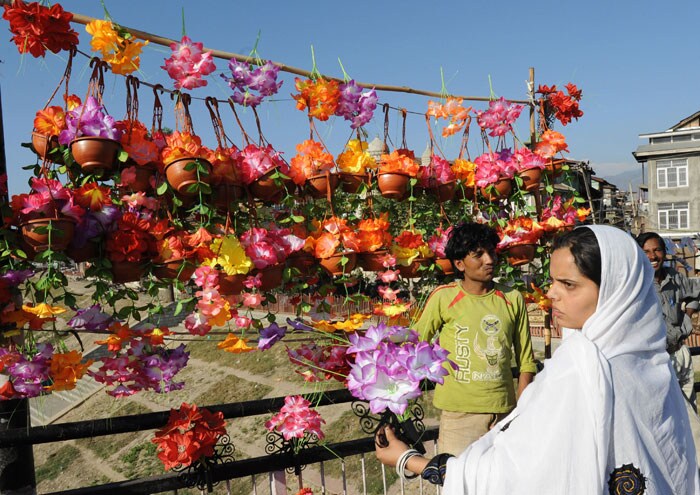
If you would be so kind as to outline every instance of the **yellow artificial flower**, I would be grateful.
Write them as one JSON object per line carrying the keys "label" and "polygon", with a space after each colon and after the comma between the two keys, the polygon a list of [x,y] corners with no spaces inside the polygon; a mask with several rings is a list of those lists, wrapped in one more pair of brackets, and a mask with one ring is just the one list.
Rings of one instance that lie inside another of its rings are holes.
{"label": "yellow artificial flower", "polygon": [[413,261],[421,255],[420,249],[412,248],[405,248],[395,244],[391,246],[391,254],[395,256],[397,264],[404,266],[410,266]]}
{"label": "yellow artificial flower", "polygon": [[411,303],[409,302],[403,302],[397,301],[393,303],[377,304],[374,310],[375,314],[383,315],[391,318],[396,317],[406,312],[410,309]]}
{"label": "yellow artificial flower", "polygon": [[113,73],[125,75],[129,74],[139,69],[140,65],[140,56],[142,49],[149,41],[143,42],[129,40],[125,40],[122,44],[122,49],[110,56],[105,57],[104,60],[110,64]]}
{"label": "yellow artificial flower", "polygon": [[250,352],[256,349],[247,345],[247,339],[241,339],[236,336],[232,333],[229,333],[224,341],[217,344],[217,348],[222,349],[227,352],[234,353],[234,354],[246,352]]}
{"label": "yellow artificial flower", "polygon": [[217,257],[206,260],[201,264],[214,267],[218,264],[227,275],[246,274],[253,268],[253,264],[250,258],[246,254],[244,250],[236,236],[232,235],[222,238],[218,238],[213,241],[211,247],[212,252],[219,253]]}
{"label": "yellow artificial flower", "polygon": [[100,52],[103,60],[111,65],[112,73],[127,75],[139,69],[140,63],[140,56],[143,46],[147,45],[149,41],[141,42],[132,37],[128,38],[122,38],[112,22],[103,20],[96,20],[86,24],[86,31],[92,35],[91,44],[92,51]]}
{"label": "yellow artificial flower", "polygon": [[100,51],[103,57],[107,57],[110,53],[118,50],[120,38],[117,32],[114,28],[112,22],[104,20],[96,20],[86,24],[86,31],[92,35],[91,44],[92,51]]}
{"label": "yellow artificial flower", "polygon": [[339,155],[337,159],[338,166],[341,171],[349,173],[363,173],[369,169],[376,169],[377,165],[376,161],[367,151],[367,143],[354,139],[349,141],[344,152]]}
{"label": "yellow artificial flower", "polygon": [[66,309],[59,306],[50,306],[49,304],[41,302],[35,306],[23,305],[22,308],[25,311],[35,315],[42,319],[46,319],[54,317],[56,315],[61,314],[67,311]]}

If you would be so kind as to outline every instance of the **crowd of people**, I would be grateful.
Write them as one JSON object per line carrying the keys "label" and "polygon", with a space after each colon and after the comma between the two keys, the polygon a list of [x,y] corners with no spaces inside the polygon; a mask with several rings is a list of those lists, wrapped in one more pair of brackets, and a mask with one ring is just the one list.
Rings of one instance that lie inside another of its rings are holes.
{"label": "crowd of people", "polygon": [[[583,226],[557,237],[553,243],[550,261],[552,320],[562,333],[562,343],[538,374],[533,355],[525,303],[519,292],[495,282],[497,236],[490,227],[467,222],[454,229],[445,251],[460,279],[437,288],[430,296],[416,327],[425,341],[438,340],[453,360],[444,384],[436,387],[433,402],[441,412],[437,456],[425,457],[398,438],[390,427],[379,428],[376,440],[376,457],[406,480],[419,476],[443,487],[443,495],[540,494],[700,494],[696,441],[700,445],[700,423],[696,411],[692,359],[685,341],[692,331],[691,315],[699,308],[700,280],[687,278],[666,264],[665,242],[658,234],[646,233],[635,239],[623,231],[609,226]],[[519,374],[516,388],[510,367],[514,359]]]}

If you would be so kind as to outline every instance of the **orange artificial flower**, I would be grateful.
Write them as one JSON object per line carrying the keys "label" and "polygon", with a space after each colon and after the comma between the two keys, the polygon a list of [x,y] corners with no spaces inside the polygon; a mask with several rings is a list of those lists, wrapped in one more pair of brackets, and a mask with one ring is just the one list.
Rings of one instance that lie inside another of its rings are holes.
{"label": "orange artificial flower", "polygon": [[580,208],[576,210],[577,217],[579,221],[580,222],[581,222],[585,221],[588,216],[591,212],[591,208]]}
{"label": "orange artificial flower", "polygon": [[368,144],[357,139],[352,139],[347,143],[346,148],[337,158],[337,165],[340,170],[347,173],[363,173],[368,170],[373,170],[377,168],[377,163],[373,156],[367,152]]}
{"label": "orange artificial flower", "polygon": [[524,295],[526,302],[531,303],[536,303],[541,310],[548,311],[552,308],[552,302],[543,290],[535,286],[534,283],[531,283],[531,287],[533,290],[533,292],[525,292]]}
{"label": "orange artificial flower", "polygon": [[116,322],[109,326],[109,330],[112,332],[106,340],[97,341],[94,343],[101,345],[107,345],[110,352],[118,352],[126,342],[127,342],[135,335],[131,330],[129,326]]}
{"label": "orange artificial flower", "polygon": [[68,310],[59,306],[50,306],[49,304],[42,302],[35,306],[29,305],[23,305],[22,308],[24,311],[35,315],[41,319],[48,319],[52,318],[56,315],[62,314]]}
{"label": "orange artificial flower", "polygon": [[328,120],[330,116],[334,114],[337,108],[340,96],[339,83],[334,80],[327,81],[321,77],[318,78],[302,80],[299,78],[295,78],[295,86],[299,94],[292,95],[297,102],[297,109],[302,110],[308,109],[308,115],[322,121]]}
{"label": "orange artificial flower", "polygon": [[412,151],[404,149],[398,149],[388,154],[382,154],[380,160],[379,173],[403,173],[415,178],[421,168],[415,159],[415,155]]}
{"label": "orange artificial flower", "polygon": [[458,132],[463,129],[469,117],[469,113],[473,107],[464,108],[462,105],[463,99],[455,97],[448,97],[444,104],[431,101],[428,102],[428,111],[426,115],[435,117],[437,119],[450,119],[449,124],[442,129],[442,137],[448,137]]}
{"label": "orange artificial flower", "polygon": [[89,182],[76,190],[74,195],[76,203],[82,207],[94,211],[101,211],[103,206],[111,205],[112,201],[110,195],[111,192],[109,187],[105,186],[101,186],[94,182]]}
{"label": "orange artificial flower", "polygon": [[151,346],[162,345],[164,342],[164,337],[172,333],[167,327],[163,326],[154,328],[144,334],[144,338],[149,339]]}
{"label": "orange artificial flower", "polygon": [[212,152],[212,171],[210,177],[214,184],[241,184],[240,170],[242,157],[239,149],[234,145],[228,148],[218,147]]}
{"label": "orange artificial flower", "polygon": [[85,363],[81,363],[82,357],[81,353],[74,350],[67,353],[56,353],[49,359],[50,371],[50,376],[53,382],[52,385],[46,387],[47,390],[54,391],[71,390],[75,388],[77,382],[84,374],[89,367],[93,364],[94,360],[89,360]]}
{"label": "orange artificial flower", "polygon": [[314,256],[317,258],[328,258],[334,254],[335,254],[336,250],[340,245],[340,241],[338,237],[328,232],[325,232],[316,239],[314,246]]}
{"label": "orange artificial flower", "polygon": [[552,130],[547,130],[541,135],[540,140],[536,145],[535,152],[536,153],[545,158],[550,158],[561,151],[568,152],[568,146],[563,135],[562,134]]}
{"label": "orange artificial flower", "polygon": [[57,136],[60,132],[66,128],[65,119],[65,111],[59,106],[51,106],[43,110],[37,111],[34,121],[34,128],[41,134],[48,136]]}
{"label": "orange artificial flower", "polygon": [[466,187],[474,188],[475,184],[475,178],[476,164],[470,161],[458,158],[453,161],[452,171],[460,182]]}
{"label": "orange artificial flower", "polygon": [[312,140],[306,140],[296,145],[297,154],[291,159],[289,177],[298,185],[303,185],[306,181],[309,178],[331,169],[336,165],[332,155],[326,151],[322,144]]}
{"label": "orange artificial flower", "polygon": [[235,335],[233,333],[229,333],[224,341],[217,344],[217,348],[222,349],[227,352],[236,354],[241,353],[254,351],[256,348],[247,345],[247,339],[243,339],[239,338]]}
{"label": "orange artificial flower", "polygon": [[370,219],[364,219],[359,222],[357,228],[357,234],[359,246],[358,252],[372,252],[384,247],[388,247],[391,242],[391,235],[389,232],[388,212],[384,212],[378,217]]}
{"label": "orange artificial flower", "polygon": [[142,122],[136,120],[132,121],[119,121],[120,126],[124,128],[120,142],[124,151],[128,154],[130,159],[142,166],[159,160],[159,151],[158,147],[149,136],[149,133],[145,126]]}
{"label": "orange artificial flower", "polygon": [[174,131],[173,133],[165,137],[166,141],[166,145],[161,152],[162,162],[167,165],[176,160],[183,158],[201,158],[212,161],[213,152],[201,144],[201,138],[188,132],[184,132]]}
{"label": "orange artificial flower", "polygon": [[140,56],[142,48],[149,43],[148,41],[142,42],[136,41],[134,37],[128,34],[128,37],[116,29],[114,24],[110,21],[100,20],[94,20],[86,25],[86,31],[92,35],[91,44],[92,51],[100,52],[103,60],[111,65],[111,70],[116,74],[126,75],[131,73],[138,69],[140,65]]}

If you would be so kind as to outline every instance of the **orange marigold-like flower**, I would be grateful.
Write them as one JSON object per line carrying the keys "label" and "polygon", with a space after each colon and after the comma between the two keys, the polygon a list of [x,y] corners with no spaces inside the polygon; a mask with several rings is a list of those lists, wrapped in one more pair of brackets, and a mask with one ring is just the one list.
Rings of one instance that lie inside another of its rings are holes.
{"label": "orange marigold-like flower", "polygon": [[373,252],[383,247],[387,247],[391,242],[391,235],[389,232],[388,212],[384,212],[379,216],[374,218],[361,220],[358,224],[357,231],[358,241],[360,245],[359,252]]}
{"label": "orange marigold-like flower", "polygon": [[568,152],[568,146],[565,139],[565,136],[553,130],[547,130],[541,135],[540,140],[536,145],[535,152],[536,153],[545,158],[550,158],[561,151]]}
{"label": "orange marigold-like flower", "polygon": [[454,160],[452,171],[460,182],[466,187],[474,187],[475,183],[475,172],[477,167],[476,164],[470,161],[459,158]]}
{"label": "orange marigold-like flower", "polygon": [[254,351],[256,348],[247,345],[247,339],[242,339],[238,337],[232,333],[229,333],[224,341],[217,344],[217,348],[222,349],[227,352],[234,353],[234,354]]}
{"label": "orange marigold-like flower", "polygon": [[166,166],[176,160],[183,158],[202,158],[211,161],[213,153],[206,147],[202,145],[200,137],[187,132],[175,131],[166,137],[166,144],[161,153],[162,161]]}
{"label": "orange marigold-like flower", "polygon": [[379,173],[403,173],[411,176],[412,177],[416,177],[420,169],[419,165],[415,159],[415,155],[412,151],[405,149],[398,149],[388,154],[382,154],[380,160]]}
{"label": "orange marigold-like flower", "polygon": [[50,106],[43,110],[39,110],[36,114],[34,121],[34,128],[38,132],[44,135],[49,136],[57,135],[66,128],[65,119],[65,111],[59,106]]}
{"label": "orange marigold-like flower", "polygon": [[297,102],[297,109],[302,110],[308,109],[308,115],[322,121],[328,120],[330,116],[334,114],[337,108],[340,96],[339,85],[337,81],[333,80],[326,80],[321,77],[314,79],[309,79],[303,80],[299,78],[295,78],[295,86],[299,94],[292,95]]}
{"label": "orange marigold-like flower", "polygon": [[119,31],[111,21],[101,20],[94,20],[86,25],[86,31],[92,35],[91,44],[92,51],[100,52],[103,60],[111,65],[112,72],[125,75],[133,72],[139,68],[141,50],[149,41],[142,42],[136,41],[132,35]]}
{"label": "orange marigold-like flower", "polygon": [[325,150],[322,144],[313,140],[306,140],[296,145],[297,153],[291,160],[289,177],[297,184],[302,186],[306,181],[309,178],[331,169],[335,166],[333,156]]}
{"label": "orange marigold-like flower", "polygon": [[53,382],[52,385],[46,387],[47,390],[56,391],[67,390],[71,390],[75,388],[77,382],[84,374],[94,361],[92,359],[82,364],[82,354],[74,350],[67,353],[55,353],[49,361],[50,369],[50,376]]}

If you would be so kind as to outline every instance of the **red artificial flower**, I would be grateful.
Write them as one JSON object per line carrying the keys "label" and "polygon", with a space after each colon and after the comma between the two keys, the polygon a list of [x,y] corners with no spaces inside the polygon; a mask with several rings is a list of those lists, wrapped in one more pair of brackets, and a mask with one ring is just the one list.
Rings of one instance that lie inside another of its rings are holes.
{"label": "red artificial flower", "polygon": [[78,45],[78,34],[69,26],[73,16],[70,12],[65,12],[59,4],[47,7],[36,2],[26,4],[20,0],[14,0],[13,4],[4,6],[3,18],[10,23],[10,30],[13,35],[12,40],[17,46],[20,53],[29,53],[35,57],[44,57],[47,49],[53,53],[57,53],[62,50],[69,50]]}

